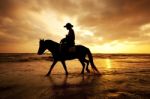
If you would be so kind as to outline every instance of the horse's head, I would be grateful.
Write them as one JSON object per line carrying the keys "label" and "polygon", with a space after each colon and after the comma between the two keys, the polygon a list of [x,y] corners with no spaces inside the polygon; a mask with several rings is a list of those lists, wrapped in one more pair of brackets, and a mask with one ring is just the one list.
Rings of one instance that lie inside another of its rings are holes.
{"label": "horse's head", "polygon": [[40,39],[39,44],[38,55],[42,55],[46,49],[45,43],[44,39]]}

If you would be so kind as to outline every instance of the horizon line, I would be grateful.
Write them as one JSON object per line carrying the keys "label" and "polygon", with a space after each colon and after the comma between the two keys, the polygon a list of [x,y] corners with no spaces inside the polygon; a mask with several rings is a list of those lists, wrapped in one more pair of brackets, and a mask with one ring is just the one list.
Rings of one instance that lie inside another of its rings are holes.
{"label": "horizon line", "polygon": [[[0,52],[0,54],[38,54],[36,53],[23,52],[15,52],[17,53],[11,52],[6,52],[8,53],[4,52]],[[150,54],[150,53],[91,53],[94,54]],[[50,53],[43,53],[46,54],[52,54]]]}

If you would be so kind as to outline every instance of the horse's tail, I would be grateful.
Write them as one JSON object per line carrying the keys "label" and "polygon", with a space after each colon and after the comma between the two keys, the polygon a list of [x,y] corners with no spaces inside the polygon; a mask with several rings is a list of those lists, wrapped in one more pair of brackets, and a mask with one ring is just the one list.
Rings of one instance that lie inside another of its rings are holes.
{"label": "horse's tail", "polygon": [[93,57],[91,52],[88,48],[87,52],[87,56],[88,54],[89,61],[93,70],[94,71],[95,71],[100,74],[100,73],[96,67],[93,61]]}

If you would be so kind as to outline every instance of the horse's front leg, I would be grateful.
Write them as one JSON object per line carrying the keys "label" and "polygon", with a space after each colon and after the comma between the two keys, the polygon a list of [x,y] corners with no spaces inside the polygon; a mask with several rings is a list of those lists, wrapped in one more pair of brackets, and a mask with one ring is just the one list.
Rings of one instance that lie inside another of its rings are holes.
{"label": "horse's front leg", "polygon": [[84,70],[85,66],[84,60],[80,59],[79,60],[81,63],[83,67],[81,73],[82,74],[84,74]]}
{"label": "horse's front leg", "polygon": [[47,74],[45,75],[48,76],[49,76],[53,68],[57,62],[58,61],[54,60]]}
{"label": "horse's front leg", "polygon": [[66,61],[61,61],[61,62],[66,73],[67,76],[68,74],[67,68],[65,62]]}

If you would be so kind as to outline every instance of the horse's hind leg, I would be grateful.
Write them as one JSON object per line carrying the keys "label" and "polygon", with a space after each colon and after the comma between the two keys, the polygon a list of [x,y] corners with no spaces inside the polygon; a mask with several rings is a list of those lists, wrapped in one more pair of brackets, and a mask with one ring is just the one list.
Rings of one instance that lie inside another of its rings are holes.
{"label": "horse's hind leg", "polygon": [[84,60],[80,59],[79,60],[81,63],[83,67],[81,73],[82,74],[84,74],[84,70],[85,66]]}
{"label": "horse's hind leg", "polygon": [[83,61],[87,64],[86,66],[86,70],[89,74],[90,72],[90,71],[88,67],[89,65],[89,60],[85,59],[85,61]]}

